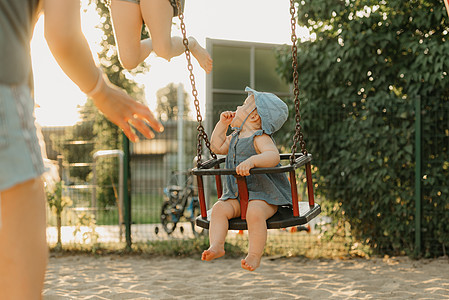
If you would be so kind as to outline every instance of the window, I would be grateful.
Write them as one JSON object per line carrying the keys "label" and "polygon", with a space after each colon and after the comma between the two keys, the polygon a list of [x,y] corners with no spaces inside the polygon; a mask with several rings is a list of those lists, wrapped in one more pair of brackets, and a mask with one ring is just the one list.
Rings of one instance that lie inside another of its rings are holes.
{"label": "window", "polygon": [[282,98],[291,97],[289,85],[282,80],[278,75],[276,71],[276,63],[275,50],[281,45],[208,39],[207,42],[207,49],[211,54],[214,61],[214,66],[211,74],[206,77],[207,94],[206,113],[206,129],[209,135],[218,120],[221,112],[227,110],[234,110],[236,106],[242,103],[247,96],[247,94],[244,90],[247,85],[259,91],[270,92],[274,93]]}

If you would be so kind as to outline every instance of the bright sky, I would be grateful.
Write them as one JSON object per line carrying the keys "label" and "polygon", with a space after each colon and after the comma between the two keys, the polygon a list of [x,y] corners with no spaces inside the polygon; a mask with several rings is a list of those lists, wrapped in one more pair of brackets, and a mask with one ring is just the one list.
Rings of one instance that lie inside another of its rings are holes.
{"label": "bright sky", "polygon": [[[195,37],[204,47],[208,38],[282,44],[290,43],[290,17],[288,0],[230,0],[226,1],[210,0],[186,0],[185,19],[187,34]],[[36,109],[36,117],[41,126],[54,126],[73,125],[78,121],[78,106],[85,103],[86,97],[68,78],[61,70],[51,55],[43,36],[43,20],[41,19],[36,26],[31,46],[35,81],[35,98],[40,107]],[[185,89],[190,94],[191,89],[184,55],[172,59],[170,63],[151,54],[147,61],[151,65],[150,72],[137,76],[136,81],[145,85],[146,100],[150,108],[154,110],[156,103],[156,91],[170,83],[183,83]],[[94,27],[98,21],[96,13],[90,9],[82,13],[83,23],[83,30],[93,51],[95,57],[98,49],[98,42],[102,33]],[[195,61],[194,70],[200,102],[204,102],[205,92],[205,73]],[[174,25],[172,35],[180,35],[178,28]],[[204,103],[202,110],[204,113]]]}

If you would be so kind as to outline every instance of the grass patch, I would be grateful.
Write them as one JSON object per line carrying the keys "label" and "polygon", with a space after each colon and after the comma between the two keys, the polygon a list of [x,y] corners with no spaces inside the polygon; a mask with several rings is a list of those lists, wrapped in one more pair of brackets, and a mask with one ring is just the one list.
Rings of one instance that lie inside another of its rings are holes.
{"label": "grass patch", "polygon": [[[130,249],[127,248],[125,243],[114,243],[91,245],[93,244],[75,244],[63,245],[61,250],[54,245],[50,246],[50,251],[53,256],[76,255],[82,254],[98,256],[105,255],[132,255],[149,256],[153,257],[157,256],[172,257],[196,257],[200,258],[203,251],[209,247],[209,240],[206,236],[201,238],[191,239],[176,239],[160,241],[154,241],[146,243],[134,243]],[[226,243],[225,245],[226,257],[241,257],[245,252],[246,250],[237,245]]]}
{"label": "grass patch", "polygon": [[[203,251],[209,247],[209,239],[206,237],[202,237],[197,239],[179,240],[156,241],[143,244],[139,245],[135,245],[138,250],[143,254],[154,256],[184,257],[200,257]],[[239,245],[235,245],[230,243],[225,243],[225,249],[227,257],[237,257],[241,256],[245,253],[245,249],[241,248]]]}
{"label": "grass patch", "polygon": [[[297,234],[293,236],[287,232],[286,236],[268,236],[267,244],[265,248],[264,256],[275,257],[302,257],[314,259],[320,258],[327,259],[359,257],[364,257],[368,256],[369,249],[364,249],[360,246],[348,244],[348,238],[340,237],[335,237],[328,239],[316,234]],[[118,255],[135,255],[153,257],[161,256],[168,257],[187,257],[200,258],[203,251],[209,247],[209,239],[206,237],[191,239],[180,239],[160,240],[143,243],[134,243],[130,249],[127,249],[125,243],[114,243],[90,245],[63,245],[62,250],[58,251],[54,248],[51,248],[53,255],[78,254],[101,255],[115,254]],[[248,242],[246,236],[233,236],[228,238],[225,244],[226,257],[241,257],[247,254]]]}
{"label": "grass patch", "polygon": [[[158,194],[136,194],[132,196],[131,204],[132,218],[132,222],[135,224],[149,224],[160,223],[160,215],[162,204],[164,200],[164,197]],[[113,207],[110,209],[102,209],[98,211],[97,220],[97,225],[114,225],[118,224],[118,207]]]}
{"label": "grass patch", "polygon": [[[132,197],[131,207],[132,213],[132,222],[135,224],[151,224],[160,223],[160,214],[164,197],[158,194],[137,194]],[[62,225],[70,225],[75,224],[78,217],[82,213],[96,214],[96,225],[119,225],[119,215],[117,206],[113,206],[105,208],[98,208],[96,211],[90,207],[90,202],[86,204],[76,201],[76,207],[65,207],[62,213]],[[52,212],[48,209],[47,226],[56,226],[56,218]]]}

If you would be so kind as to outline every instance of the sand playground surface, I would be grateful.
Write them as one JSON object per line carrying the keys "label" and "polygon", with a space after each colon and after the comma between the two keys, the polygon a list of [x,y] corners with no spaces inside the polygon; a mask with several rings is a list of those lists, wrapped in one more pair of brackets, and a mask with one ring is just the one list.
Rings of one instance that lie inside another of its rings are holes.
{"label": "sand playground surface", "polygon": [[429,260],[412,260],[406,257],[338,260],[313,260],[298,258],[277,258],[263,257],[261,267],[252,273],[240,268],[240,259],[221,258],[211,262],[204,262],[196,258],[168,258],[164,257],[146,258],[135,256],[104,256],[98,257],[78,255],[50,258],[44,289],[44,300],[57,299],[281,299],[449,299],[449,258],[444,258]]}

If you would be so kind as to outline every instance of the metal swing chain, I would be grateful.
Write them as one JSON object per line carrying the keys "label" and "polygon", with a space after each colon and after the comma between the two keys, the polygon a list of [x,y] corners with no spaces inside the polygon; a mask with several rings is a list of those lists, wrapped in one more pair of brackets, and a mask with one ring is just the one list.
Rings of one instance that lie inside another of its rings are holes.
{"label": "metal swing chain", "polygon": [[295,104],[295,119],[296,121],[295,134],[293,138],[293,144],[291,148],[292,154],[290,158],[290,163],[294,165],[295,159],[295,153],[297,149],[298,140],[301,148],[301,152],[305,155],[307,155],[306,145],[304,140],[304,136],[302,132],[301,120],[300,111],[299,88],[298,79],[299,75],[297,69],[298,62],[297,61],[297,37],[295,32],[296,28],[295,9],[295,0],[290,0],[291,27],[292,33],[291,32],[292,50],[292,58],[293,76]]}
{"label": "metal swing chain", "polygon": [[183,11],[180,2],[180,0],[176,0],[176,3],[179,14],[178,15],[180,21],[180,25],[183,37],[183,43],[185,47],[185,53],[188,64],[188,69],[190,73],[189,77],[192,88],[192,94],[194,98],[194,103],[197,115],[197,121],[199,125],[197,127],[198,134],[197,137],[197,167],[200,167],[201,163],[202,155],[202,146],[201,139],[205,140],[205,144],[211,155],[215,159],[217,158],[216,154],[211,150],[210,145],[207,134],[202,124],[202,116],[200,110],[200,104],[198,98],[198,93],[196,88],[195,77],[193,73],[193,66],[191,62],[191,58],[188,39],[186,33]]}

